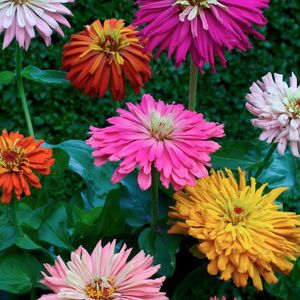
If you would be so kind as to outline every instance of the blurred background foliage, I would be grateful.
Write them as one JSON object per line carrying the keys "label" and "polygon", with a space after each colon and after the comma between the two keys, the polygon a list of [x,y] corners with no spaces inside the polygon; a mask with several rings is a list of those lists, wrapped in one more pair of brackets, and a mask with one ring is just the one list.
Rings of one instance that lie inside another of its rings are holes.
{"label": "blurred background foliage", "polygon": [[[280,0],[272,0],[270,9],[265,12],[270,24],[262,31],[266,36],[266,42],[253,40],[253,49],[245,53],[234,51],[226,55],[228,59],[228,69],[222,69],[219,64],[217,74],[211,74],[209,69],[199,77],[198,111],[204,112],[207,119],[226,123],[227,140],[255,138],[260,133],[249,124],[251,116],[244,107],[246,95],[252,82],[258,79],[269,71],[283,73],[287,79],[292,71],[300,77],[300,40],[299,36],[300,28],[299,19],[300,11],[299,0],[291,0],[284,3]],[[87,97],[70,86],[46,86],[30,81],[26,81],[26,89],[30,104],[36,135],[50,143],[58,143],[69,138],[86,139],[89,125],[102,126],[105,122],[105,118],[113,114],[117,104],[111,100],[108,93],[104,99],[98,100]],[[69,40],[71,34],[80,31],[84,25],[92,23],[96,18],[103,20],[109,18],[123,18],[128,24],[132,21],[136,7],[131,0],[108,1],[87,0],[76,1],[74,5],[69,5],[74,15],[71,19],[72,29],[64,29],[66,35],[64,39],[54,35],[52,44],[48,49],[42,44],[40,38],[34,40],[24,58],[24,66],[31,64],[43,69],[60,69],[63,44]],[[153,73],[153,79],[146,84],[142,93],[149,92],[156,97],[170,102],[175,101],[187,103],[188,87],[189,63],[185,64],[177,70],[164,54],[159,59],[152,61]],[[26,127],[20,102],[16,97],[14,85],[7,86],[0,86],[0,128],[5,127],[9,130],[19,130],[26,134]],[[0,52],[0,71],[14,70],[14,45],[7,50]],[[135,96],[129,87],[125,101],[137,101],[141,95]]]}

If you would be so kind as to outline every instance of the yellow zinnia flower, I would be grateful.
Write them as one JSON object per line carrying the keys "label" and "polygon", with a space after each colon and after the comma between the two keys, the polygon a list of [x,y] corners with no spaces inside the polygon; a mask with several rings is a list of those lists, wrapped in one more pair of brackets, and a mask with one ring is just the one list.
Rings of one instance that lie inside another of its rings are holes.
{"label": "yellow zinnia flower", "polygon": [[275,199],[288,188],[277,188],[263,195],[267,183],[256,189],[256,179],[251,178],[251,184],[247,186],[245,173],[239,169],[239,184],[235,179],[231,171],[226,169],[226,174],[221,171],[212,171],[211,176],[197,180],[196,187],[186,187],[184,191],[175,194],[176,205],[169,214],[173,221],[169,233],[186,234],[198,239],[197,249],[209,259],[208,272],[212,275],[221,274],[221,279],[226,280],[232,279],[237,287],[245,287],[250,276],[255,287],[259,290],[263,290],[261,275],[270,284],[275,284],[278,280],[273,272],[280,272],[287,274],[293,269],[293,262],[300,253],[300,216],[294,213],[281,211],[281,206],[275,203]]}

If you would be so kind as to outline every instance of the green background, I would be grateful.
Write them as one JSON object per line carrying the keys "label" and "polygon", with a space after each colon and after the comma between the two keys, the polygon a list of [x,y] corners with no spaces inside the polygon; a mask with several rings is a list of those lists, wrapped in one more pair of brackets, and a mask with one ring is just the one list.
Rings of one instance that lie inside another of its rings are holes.
{"label": "green background", "polygon": [[[260,132],[252,127],[249,122],[251,116],[245,108],[245,97],[252,82],[260,78],[269,71],[283,73],[287,80],[292,70],[300,77],[300,40],[299,36],[300,28],[299,21],[300,9],[299,0],[292,0],[283,2],[279,0],[271,0],[270,9],[266,11],[266,15],[269,20],[268,26],[262,30],[266,37],[266,41],[262,42],[253,40],[253,49],[245,53],[235,51],[226,54],[228,61],[228,68],[223,70],[219,64],[217,74],[211,74],[210,70],[199,77],[198,110],[204,113],[206,118],[210,120],[225,123],[226,132],[228,140],[251,138],[255,139]],[[102,126],[105,122],[106,117],[113,114],[117,104],[111,100],[108,93],[104,99],[98,100],[83,96],[81,92],[70,87],[53,85],[47,86],[29,81],[25,84],[33,118],[33,122],[37,136],[51,143],[56,143],[68,139],[86,139],[89,125]],[[132,20],[136,9],[132,1],[127,0],[109,1],[87,0],[77,2],[69,6],[74,16],[70,18],[72,29],[63,28],[66,35],[62,40],[56,33],[53,37],[52,45],[48,48],[41,42],[41,38],[33,40],[29,50],[25,55],[24,65],[34,65],[42,69],[59,69],[61,65],[62,45],[68,41],[71,34],[80,31],[84,25],[91,23],[97,18],[101,20],[112,17],[125,19],[127,23]],[[153,79],[146,84],[142,92],[149,92],[156,98],[171,102],[175,101],[186,103],[188,94],[188,62],[176,70],[171,61],[168,61],[164,54],[156,61],[152,60]],[[8,86],[0,86],[0,127],[5,127],[10,130],[19,130],[23,133],[27,133],[20,102],[16,97],[15,84]],[[0,72],[6,70],[13,70],[14,66],[14,44],[4,51],[0,50]],[[127,96],[125,101],[136,101],[141,97],[132,93],[131,89],[127,89]]]}

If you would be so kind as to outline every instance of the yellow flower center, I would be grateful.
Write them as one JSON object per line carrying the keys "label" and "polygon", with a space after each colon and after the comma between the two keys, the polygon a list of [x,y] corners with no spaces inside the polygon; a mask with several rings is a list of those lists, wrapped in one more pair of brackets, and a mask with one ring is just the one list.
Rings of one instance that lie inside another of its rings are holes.
{"label": "yellow flower center", "polygon": [[24,4],[28,2],[30,2],[30,0],[12,0],[12,2],[16,3],[14,4],[19,4],[20,5]]}
{"label": "yellow flower center", "polygon": [[93,282],[88,286],[87,285],[86,290],[87,296],[93,299],[102,300],[109,300],[113,299],[115,295],[114,278],[109,277],[109,278],[102,277],[101,279],[99,278],[95,278]]}
{"label": "yellow flower center", "polygon": [[[100,23],[95,22],[91,26],[86,28],[89,30],[89,34],[92,39],[92,42],[89,47],[80,57],[84,57],[89,53],[93,51],[97,51],[109,55],[114,59],[117,64],[122,65],[124,64],[124,59],[121,54],[122,50],[128,46],[133,42],[138,42],[138,39],[136,37],[132,38],[128,37],[128,33],[133,32],[130,28],[124,26],[124,22],[120,19],[117,23],[105,22],[103,28]],[[96,34],[90,30],[92,28],[95,30]]]}
{"label": "yellow flower center", "polygon": [[2,173],[1,170],[2,171],[19,172],[22,164],[23,165],[28,164],[28,159],[26,158],[24,149],[16,145],[18,141],[17,139],[14,144],[10,145],[11,146],[7,145],[3,139],[1,139],[2,147],[1,151],[0,149],[0,173]]}
{"label": "yellow flower center", "polygon": [[293,116],[293,117],[298,118],[300,118],[300,99],[298,98],[294,99],[289,100],[289,101],[286,105],[287,110],[294,115]]}
{"label": "yellow flower center", "polygon": [[168,117],[163,117],[157,112],[153,112],[151,116],[151,121],[150,136],[159,140],[162,140],[169,139],[174,127],[172,118]]}

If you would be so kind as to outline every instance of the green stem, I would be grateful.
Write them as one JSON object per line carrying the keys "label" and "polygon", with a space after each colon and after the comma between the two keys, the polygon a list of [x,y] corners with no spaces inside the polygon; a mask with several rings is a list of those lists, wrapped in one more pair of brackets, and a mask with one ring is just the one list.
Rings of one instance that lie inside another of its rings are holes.
{"label": "green stem", "polygon": [[192,58],[189,59],[191,59],[190,66],[190,73],[189,92],[189,100],[188,109],[191,111],[195,111],[196,109],[196,102],[197,88],[198,74],[198,70],[196,66],[193,62]]}
{"label": "green stem", "polygon": [[152,228],[158,227],[157,226],[159,218],[159,200],[158,196],[159,182],[159,173],[153,165],[152,170],[152,177],[151,196],[151,216],[152,216],[151,220],[151,224]]}
{"label": "green stem", "polygon": [[22,51],[21,49],[17,44],[16,49],[16,75],[17,85],[19,96],[21,100],[24,113],[28,129],[30,135],[34,137],[34,133],[32,124],[29,110],[24,89],[22,74]]}
{"label": "green stem", "polygon": [[277,144],[273,143],[271,147],[269,149],[263,161],[263,165],[258,169],[255,175],[255,178],[258,178],[266,167],[269,161],[277,147]]}
{"label": "green stem", "polygon": [[16,198],[14,197],[13,196],[12,203],[12,209],[13,219],[16,231],[17,231],[17,235],[19,236],[23,236],[23,231],[19,222],[17,215],[17,207],[18,203],[16,202],[18,202]]}

